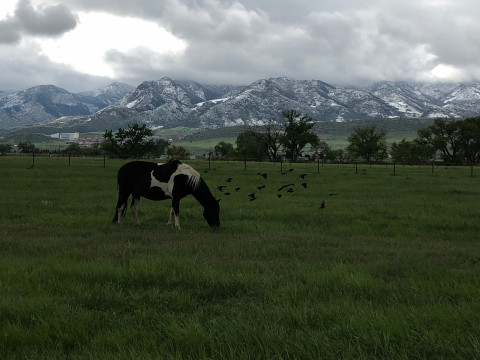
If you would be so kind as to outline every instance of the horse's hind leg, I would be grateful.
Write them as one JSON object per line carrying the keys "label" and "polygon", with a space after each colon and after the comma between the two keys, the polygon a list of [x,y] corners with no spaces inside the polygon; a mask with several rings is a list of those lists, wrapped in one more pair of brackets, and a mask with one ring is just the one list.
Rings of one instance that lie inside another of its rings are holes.
{"label": "horse's hind leg", "polygon": [[137,213],[139,201],[140,201],[140,198],[138,197],[133,196],[131,204],[131,209],[135,225],[140,225],[140,222],[138,218],[138,213]]}

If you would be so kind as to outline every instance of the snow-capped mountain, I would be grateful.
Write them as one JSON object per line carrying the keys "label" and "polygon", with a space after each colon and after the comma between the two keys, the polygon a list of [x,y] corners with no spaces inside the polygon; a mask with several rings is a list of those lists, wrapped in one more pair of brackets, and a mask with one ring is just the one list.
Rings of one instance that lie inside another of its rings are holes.
{"label": "snow-capped mountain", "polygon": [[0,128],[8,128],[40,123],[47,126],[78,131],[101,131],[123,127],[132,122],[146,123],[152,127],[217,127],[280,120],[283,110],[293,109],[300,113],[308,115],[317,121],[348,121],[377,118],[428,118],[445,117],[460,118],[480,115],[480,83],[456,84],[437,84],[402,82],[381,82],[362,88],[336,87],[318,80],[298,80],[287,78],[261,79],[247,86],[206,86],[190,81],[176,81],[165,77],[156,81],[147,81],[134,88],[121,84],[114,84],[102,90],[76,94],[51,86],[40,86],[17,93],[0,95]]}
{"label": "snow-capped mountain", "polygon": [[120,100],[127,94],[134,90],[136,88],[127,84],[115,82],[107,86],[107,87],[85,92],[81,92],[77,94],[79,95],[95,99],[96,103],[102,104],[101,107],[102,108]]}
{"label": "snow-capped mountain", "polygon": [[64,116],[88,115],[97,112],[109,104],[117,101],[122,98],[134,88],[130,86],[122,84],[112,84],[106,88],[97,90],[93,92],[75,94],[71,93],[64,89],[51,85],[43,85],[30,88],[19,92],[11,93],[0,93],[0,128],[12,128],[39,124],[48,122]]}

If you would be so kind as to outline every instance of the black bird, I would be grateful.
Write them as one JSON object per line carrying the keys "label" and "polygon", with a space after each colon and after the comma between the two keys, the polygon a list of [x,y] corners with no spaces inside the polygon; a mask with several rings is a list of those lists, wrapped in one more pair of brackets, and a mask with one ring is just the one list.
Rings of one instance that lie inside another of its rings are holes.
{"label": "black bird", "polygon": [[221,193],[222,191],[224,190],[222,189],[227,187],[224,185],[220,185],[222,186],[218,186],[217,188]]}
{"label": "black bird", "polygon": [[261,185],[263,186],[257,186],[256,188],[261,191],[264,187],[265,189],[265,185]]}
{"label": "black bird", "polygon": [[280,198],[282,197],[282,194],[277,194],[277,197]]}
{"label": "black bird", "polygon": [[247,195],[251,198],[254,198],[256,194],[252,192],[253,193],[251,193]]}
{"label": "black bird", "polygon": [[235,191],[237,192],[242,188],[238,187],[234,189],[236,190]]}
{"label": "black bird", "polygon": [[295,191],[291,188],[290,188],[286,191],[289,193],[291,193]]}
{"label": "black bird", "polygon": [[227,196],[230,195],[232,194],[229,192],[226,192],[223,194]]}
{"label": "black bird", "polygon": [[281,172],[282,175],[285,175],[287,173],[285,172]]}
{"label": "black bird", "polygon": [[281,186],[277,191],[280,191],[287,187],[296,185],[292,183],[290,184],[286,184]]}
{"label": "black bird", "polygon": [[226,179],[226,182],[230,182],[234,179],[230,177]]}
{"label": "black bird", "polygon": [[305,178],[305,176],[309,175],[305,173],[306,174],[302,174],[298,176],[304,180]]}
{"label": "black bird", "polygon": [[330,193],[329,196],[335,196],[339,194],[336,193]]}
{"label": "black bird", "polygon": [[253,201],[257,199],[255,197],[251,197],[250,200],[251,203]]}
{"label": "black bird", "polygon": [[321,204],[320,205],[320,209],[324,209],[325,207],[325,200],[322,200]]}
{"label": "black bird", "polygon": [[305,188],[307,188],[307,183],[303,182],[305,183],[301,183],[301,185]]}
{"label": "black bird", "polygon": [[268,174],[267,173],[260,173],[256,174],[262,176],[266,181]]}
{"label": "black bird", "polygon": [[292,168],[287,171],[291,172],[295,170],[294,169]]}

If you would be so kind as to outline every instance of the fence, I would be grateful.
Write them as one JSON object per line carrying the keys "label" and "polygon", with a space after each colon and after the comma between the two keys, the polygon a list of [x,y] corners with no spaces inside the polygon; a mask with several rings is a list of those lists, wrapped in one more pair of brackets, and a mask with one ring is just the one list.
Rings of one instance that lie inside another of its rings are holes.
{"label": "fence", "polygon": [[[263,163],[266,167],[270,165],[277,167],[277,171],[281,172],[288,171],[287,167],[296,166],[303,166],[310,171],[320,173],[323,166],[350,166],[354,174],[366,174],[368,167],[383,167],[390,170],[394,177],[403,168],[416,166],[427,167],[431,168],[431,173],[433,176],[439,167],[456,167],[469,169],[470,176],[473,176],[475,166],[460,164],[447,163],[442,161],[435,161],[420,163],[397,163],[394,161],[372,162],[353,161],[335,162],[329,162],[321,160],[305,160],[293,162],[280,159],[273,161],[264,160],[252,158],[245,158],[242,160],[222,159],[218,159],[211,157],[197,157],[193,160],[184,160],[187,162],[201,164],[209,170],[211,170],[214,164],[234,164],[238,167],[242,166],[245,172],[254,164],[258,164],[255,168],[261,168]],[[39,159],[65,159],[65,166],[71,166],[75,163],[76,159],[81,159],[85,160],[92,159],[93,162],[100,162],[102,167],[106,167],[108,162],[111,158],[105,155],[77,156],[69,154],[46,154],[42,153],[20,154],[8,154],[4,157],[13,158],[31,158],[31,166],[33,167]],[[162,163],[167,159],[161,159]],[[121,160],[129,161],[126,158]]]}

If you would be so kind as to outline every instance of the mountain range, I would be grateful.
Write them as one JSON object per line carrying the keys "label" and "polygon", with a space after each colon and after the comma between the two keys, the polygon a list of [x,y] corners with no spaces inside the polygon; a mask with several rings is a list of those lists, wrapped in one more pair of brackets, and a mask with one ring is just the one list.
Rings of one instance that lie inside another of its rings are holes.
{"label": "mountain range", "polygon": [[261,79],[247,86],[226,86],[204,85],[191,81],[176,81],[166,77],[156,81],[145,81],[137,87],[119,83],[114,83],[105,88],[87,92],[75,93],[50,85],[43,85],[13,93],[0,92],[0,130],[25,127],[46,128],[59,131],[77,131],[81,132],[115,130],[132,122],[144,123],[153,128],[170,128],[180,126],[199,128],[212,128],[250,123],[260,124],[266,121],[281,119],[283,110],[293,109],[318,121],[348,121],[384,118],[435,118],[439,117],[460,118],[480,115],[480,83],[441,84],[410,82],[382,82],[359,88],[334,86],[318,80],[297,80],[289,78]]}

